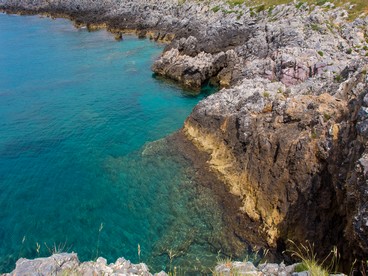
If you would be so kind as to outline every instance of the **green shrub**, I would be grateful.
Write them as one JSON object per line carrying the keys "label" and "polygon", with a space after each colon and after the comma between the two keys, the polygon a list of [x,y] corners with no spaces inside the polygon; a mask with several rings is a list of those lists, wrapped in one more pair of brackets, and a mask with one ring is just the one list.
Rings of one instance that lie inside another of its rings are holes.
{"label": "green shrub", "polygon": [[316,5],[321,6],[325,4],[325,3],[329,1],[330,0],[317,0],[316,3]]}
{"label": "green shrub", "polygon": [[331,117],[331,115],[327,113],[324,113],[323,116],[325,122],[329,120]]}
{"label": "green shrub", "polygon": [[272,14],[272,12],[274,8],[274,6],[272,6],[268,8],[268,16],[271,16]]}
{"label": "green shrub", "polygon": [[341,75],[337,75],[336,74],[335,79],[337,82],[341,82],[342,80],[342,76]]}
{"label": "green shrub", "polygon": [[319,32],[321,30],[319,25],[315,24],[311,24],[311,29],[314,31],[318,31]]}
{"label": "green shrub", "polygon": [[237,6],[242,4],[246,1],[244,0],[229,0],[228,3],[230,6]]}
{"label": "green shrub", "polygon": [[216,6],[211,9],[211,10],[216,13],[217,12],[220,10],[220,6]]}
{"label": "green shrub", "polygon": [[299,9],[304,5],[304,2],[297,2],[299,3],[295,4],[295,6],[298,10]]}
{"label": "green shrub", "polygon": [[263,94],[263,95],[265,98],[269,98],[270,97],[270,93],[268,91],[264,91]]}
{"label": "green shrub", "polygon": [[256,12],[259,13],[265,10],[265,5],[263,4],[261,5],[256,8]]}
{"label": "green shrub", "polygon": [[322,58],[324,55],[325,54],[321,51],[318,51],[318,53]]}

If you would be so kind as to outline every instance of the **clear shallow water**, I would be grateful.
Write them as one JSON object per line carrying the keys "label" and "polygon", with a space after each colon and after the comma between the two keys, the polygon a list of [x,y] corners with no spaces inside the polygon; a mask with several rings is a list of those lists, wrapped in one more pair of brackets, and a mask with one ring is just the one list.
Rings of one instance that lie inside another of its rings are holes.
{"label": "clear shallow water", "polygon": [[[162,138],[180,128],[192,109],[201,97],[187,97],[179,88],[152,78],[150,66],[164,46],[127,36],[123,42],[116,42],[111,35],[104,31],[90,33],[85,30],[77,30],[67,21],[14,16],[0,14],[0,272],[10,271],[19,257],[48,256],[54,244],[64,250],[77,252],[81,260],[95,259],[97,255],[105,257],[110,262],[121,256],[135,262],[144,261],[155,271],[163,269],[169,270],[174,265],[190,270],[208,268],[216,262],[219,240],[225,240],[226,229],[221,220],[222,212],[210,191],[193,183],[191,167],[177,156],[168,156],[162,143],[156,143],[146,151],[144,144]],[[142,249],[140,259],[137,253],[138,243]]]}

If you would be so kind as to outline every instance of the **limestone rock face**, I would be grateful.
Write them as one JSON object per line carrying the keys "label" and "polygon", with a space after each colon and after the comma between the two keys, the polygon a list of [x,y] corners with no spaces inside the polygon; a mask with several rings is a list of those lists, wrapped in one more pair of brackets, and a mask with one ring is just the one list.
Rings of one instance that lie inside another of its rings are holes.
{"label": "limestone rock face", "polygon": [[226,56],[222,51],[218,54],[214,55],[202,52],[194,57],[184,55],[180,55],[178,49],[171,49],[159,60],[155,62],[152,67],[153,71],[161,75],[164,75],[181,83],[187,87],[199,90],[203,82],[222,68],[226,60]]}
{"label": "limestone rock face", "polygon": [[[287,238],[301,243],[307,239],[318,242],[318,251],[327,253],[333,245],[339,245],[341,250],[349,257],[352,249],[360,258],[367,253],[367,187],[366,175],[367,157],[365,147],[367,140],[365,124],[368,117],[364,100],[368,87],[365,69],[360,68],[336,91],[320,91],[316,94],[291,96],[282,92],[285,87],[283,82],[273,82],[263,79],[243,80],[241,84],[230,89],[225,89],[201,101],[186,121],[182,131],[190,141],[209,156],[208,161],[210,167],[229,188],[230,192],[241,198],[241,211],[255,223],[260,223],[259,233],[271,248],[284,249]],[[245,231],[241,234],[245,240],[251,239]],[[336,93],[339,97],[331,96]]]}
{"label": "limestone rock face", "polygon": [[[52,256],[45,258],[39,258],[31,260],[22,258],[17,261],[15,269],[10,273],[5,275],[13,276],[32,275],[99,275],[137,275],[148,276],[152,275],[149,271],[147,266],[143,263],[139,264],[133,264],[129,261],[122,258],[117,259],[116,263],[107,264],[106,259],[99,257],[96,261],[92,261],[80,263],[76,253],[61,253],[59,254],[53,254]],[[163,276],[168,274],[161,272],[155,275]]]}

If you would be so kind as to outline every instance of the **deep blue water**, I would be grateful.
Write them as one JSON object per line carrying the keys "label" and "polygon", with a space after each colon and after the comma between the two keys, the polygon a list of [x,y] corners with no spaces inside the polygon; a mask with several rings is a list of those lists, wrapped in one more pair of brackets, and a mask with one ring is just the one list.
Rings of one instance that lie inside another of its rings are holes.
{"label": "deep blue water", "polygon": [[[135,262],[142,261],[147,263],[153,271],[164,269],[168,271],[172,265],[198,270],[212,266],[216,261],[218,247],[214,246],[226,227],[221,223],[222,212],[210,190],[196,185],[191,177],[192,170],[186,162],[161,150],[165,145],[159,142],[149,146],[150,150],[145,150],[148,143],[162,138],[179,129],[195,105],[203,96],[194,97],[186,95],[180,88],[153,78],[149,67],[163,49],[162,45],[128,36],[121,42],[116,42],[111,34],[104,31],[90,33],[84,29],[75,29],[70,22],[29,16],[20,17],[0,14],[0,272],[10,271],[19,257],[49,256],[54,246],[64,251],[76,251],[81,260],[95,259],[97,255],[105,257],[110,262],[121,256]],[[141,248],[141,257],[137,251],[138,243]]]}

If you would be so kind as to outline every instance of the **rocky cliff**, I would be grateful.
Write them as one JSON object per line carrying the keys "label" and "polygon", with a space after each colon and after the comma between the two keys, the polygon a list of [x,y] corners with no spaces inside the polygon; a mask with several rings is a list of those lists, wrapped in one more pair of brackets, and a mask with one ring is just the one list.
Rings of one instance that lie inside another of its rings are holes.
{"label": "rocky cliff", "polygon": [[119,35],[124,32],[131,32],[169,43],[163,54],[153,65],[153,72],[172,79],[196,91],[207,81],[225,88],[200,102],[186,121],[177,141],[194,145],[198,154],[189,155],[193,162],[206,161],[204,169],[216,176],[231,194],[237,198],[236,205],[237,219],[233,221],[234,230],[242,241],[272,249],[280,255],[287,246],[287,238],[301,243],[308,239],[314,242],[321,255],[327,254],[333,245],[337,245],[346,263],[352,263],[355,258],[362,260],[368,255],[368,210],[367,193],[368,151],[366,146],[368,134],[368,59],[368,18],[361,17],[351,22],[347,21],[348,12],[329,3],[319,6],[300,3],[277,6],[269,9],[217,2],[135,1],[111,1],[1,0],[0,6],[4,11],[22,13],[48,13],[57,16],[69,16],[78,26],[85,25],[90,29],[105,27]]}

